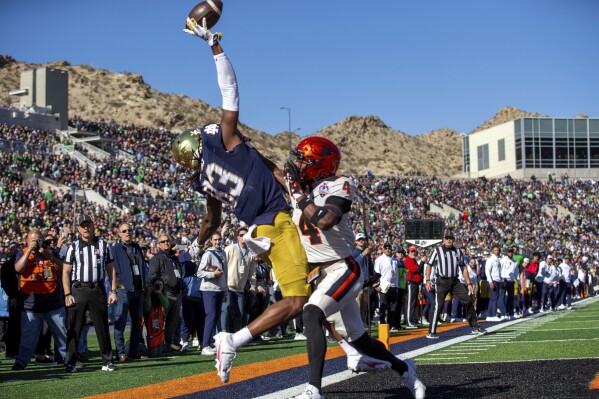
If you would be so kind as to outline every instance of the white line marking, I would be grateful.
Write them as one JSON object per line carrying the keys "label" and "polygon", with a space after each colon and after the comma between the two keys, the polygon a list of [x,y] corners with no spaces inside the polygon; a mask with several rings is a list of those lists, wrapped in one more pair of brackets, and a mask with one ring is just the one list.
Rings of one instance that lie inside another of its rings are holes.
{"label": "white line marking", "polygon": [[[448,347],[452,345],[461,343],[468,344],[464,341],[469,341],[481,336],[467,335],[469,334],[455,338],[398,355],[396,356],[401,359],[412,358],[428,354],[434,351]],[[547,317],[547,314],[535,314],[527,317],[505,322],[486,328],[488,332],[493,332],[514,325],[524,322],[531,327],[556,319],[557,317]],[[279,399],[283,397],[290,397],[301,394],[307,382],[304,384],[277,391],[254,399]],[[358,376],[348,370],[346,371],[331,375],[323,378],[322,383],[323,387]],[[578,301],[576,305],[581,304],[591,303],[599,301],[599,297],[593,297]],[[424,358],[419,359],[419,361],[451,360],[458,359],[465,357],[450,357],[448,358],[432,358],[428,359]],[[451,363],[454,364],[488,364],[488,362],[464,362],[462,363]],[[595,359],[599,357],[593,357],[589,358],[571,358],[567,360],[586,359]],[[527,342],[532,343],[544,341],[514,341],[513,343]],[[502,362],[494,361],[494,363],[509,363],[518,361],[508,361]],[[548,342],[560,342],[555,340],[549,340]],[[549,360],[564,360],[562,359],[546,359]],[[520,326],[516,326],[512,328],[523,328]],[[579,339],[584,341],[590,339]],[[575,339],[565,341],[575,341]],[[537,361],[535,360],[526,360],[529,361]],[[540,317],[539,321],[536,317]]]}
{"label": "white line marking", "polygon": [[[558,361],[569,360],[567,361],[574,360],[588,360],[599,359],[599,357],[582,357],[578,358],[571,358],[563,359],[565,358],[555,359],[543,359],[540,361]],[[535,362],[540,360],[538,359],[530,359],[526,360],[515,360],[497,361],[493,361],[493,363],[506,363],[529,362]],[[462,362],[450,363],[453,364],[484,364],[488,365],[490,363],[487,361],[482,362],[477,360],[476,362]],[[437,360],[435,359],[428,359],[431,360]]]}
{"label": "white line marking", "polygon": [[536,340],[516,341],[506,342],[506,344],[512,344],[529,343],[533,343],[554,342],[563,342],[578,341],[582,341],[599,340],[599,338],[585,338],[581,339],[573,339],[553,340]]}
{"label": "white line marking", "polygon": [[554,329],[542,329],[534,331],[530,331],[533,332],[540,332],[540,333],[548,331],[565,331],[584,330],[594,330],[599,329],[599,327],[583,327],[581,328],[574,328]]}

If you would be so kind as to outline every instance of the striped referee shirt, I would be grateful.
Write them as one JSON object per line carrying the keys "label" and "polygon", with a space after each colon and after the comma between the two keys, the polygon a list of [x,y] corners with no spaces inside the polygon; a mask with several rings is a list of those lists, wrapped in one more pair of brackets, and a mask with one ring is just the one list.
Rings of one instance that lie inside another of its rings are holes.
{"label": "striped referee shirt", "polygon": [[464,264],[464,260],[459,250],[454,246],[448,248],[444,245],[437,247],[428,260],[427,263],[432,266],[436,265],[436,271],[437,277],[450,278],[458,277],[460,269]]}
{"label": "striped referee shirt", "polygon": [[72,265],[71,276],[71,282],[78,281],[84,283],[103,283],[106,275],[106,264],[114,261],[110,246],[101,238],[94,236],[92,242],[87,243],[80,238],[76,239],[67,250],[65,262]]}

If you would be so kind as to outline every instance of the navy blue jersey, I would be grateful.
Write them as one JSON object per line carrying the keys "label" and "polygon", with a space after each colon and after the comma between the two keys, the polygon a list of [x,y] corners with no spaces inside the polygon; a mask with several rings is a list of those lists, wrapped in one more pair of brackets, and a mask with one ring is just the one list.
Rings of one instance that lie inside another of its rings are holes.
{"label": "navy blue jersey", "polygon": [[201,174],[192,184],[194,190],[232,206],[236,217],[249,225],[256,224],[269,224],[273,222],[275,214],[280,211],[288,211],[290,208],[283,195],[283,190],[256,150],[248,143],[241,143],[228,152],[223,145],[220,124],[209,124],[200,129],[202,146]]}

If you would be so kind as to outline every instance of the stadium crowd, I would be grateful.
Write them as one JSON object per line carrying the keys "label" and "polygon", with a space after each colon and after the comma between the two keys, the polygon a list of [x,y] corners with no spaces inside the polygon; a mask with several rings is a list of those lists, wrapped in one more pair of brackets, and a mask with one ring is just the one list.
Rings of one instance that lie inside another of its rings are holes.
{"label": "stadium crowd", "polygon": [[[455,211],[445,218],[445,224],[453,233],[472,274],[470,280],[476,283],[475,307],[479,318],[495,321],[566,308],[572,304],[567,297],[579,298],[595,294],[599,260],[597,223],[599,186],[596,181],[563,178],[518,180],[507,177],[500,179],[445,179],[425,177],[382,177],[369,175],[353,177],[358,187],[358,197],[353,204],[351,223],[356,236],[356,256],[364,254],[369,277],[367,295],[371,300],[370,313],[363,311],[363,321],[369,325],[386,311],[394,329],[425,326],[433,296],[420,286],[416,321],[407,316],[405,257],[415,251],[419,262],[424,264],[431,253],[431,248],[411,248],[405,240],[405,220],[441,218],[430,210],[432,206],[450,205]],[[118,148],[133,155],[135,162],[118,158],[99,159],[89,151],[80,151],[96,164],[94,170],[84,167],[67,153],[55,154],[49,149],[63,140],[56,133],[6,125],[1,126],[2,140],[22,144],[23,152],[0,152],[0,243],[3,289],[13,294],[7,301],[13,312],[18,312],[18,287],[7,287],[3,284],[19,284],[13,274],[15,259],[25,246],[25,240],[31,229],[38,229],[57,257],[64,260],[79,225],[75,222],[82,214],[94,221],[95,234],[112,245],[122,242],[122,224],[131,225],[131,238],[143,252],[146,279],[143,283],[147,301],[145,316],[157,303],[166,310],[169,302],[155,295],[164,281],[152,274],[152,259],[165,253],[174,259],[181,273],[176,295],[182,296],[173,322],[177,328],[161,329],[172,336],[163,337],[164,352],[187,351],[195,343],[204,355],[213,355],[210,340],[202,339],[204,320],[190,320],[185,309],[202,300],[191,290],[201,291],[198,269],[202,259],[193,259],[186,253],[196,234],[201,215],[189,210],[188,205],[198,200],[198,196],[186,187],[186,175],[169,157],[171,133],[163,129],[121,126],[113,122],[89,122],[75,117],[70,123],[78,128],[114,140]],[[255,259],[232,292],[241,292],[244,300],[235,305],[229,300],[215,320],[217,330],[239,329],[277,299],[277,284],[266,265]],[[385,259],[397,270],[390,284],[398,289],[398,298],[389,309],[379,309],[377,290],[381,291],[375,265]],[[0,338],[7,357],[17,357],[20,325],[14,326],[7,311],[0,314]],[[223,251],[227,254],[239,243],[239,233],[244,227],[227,211],[221,230]],[[57,189],[59,183],[70,187],[73,183],[82,188],[96,191],[111,204],[107,206],[74,198],[71,192]],[[494,261],[501,265],[516,264],[515,273],[498,276],[503,291],[494,296],[488,282],[495,279],[489,271]],[[447,297],[442,319],[447,322],[464,320],[462,308]],[[302,340],[302,328],[284,326],[260,338],[287,337],[292,333]],[[58,352],[37,350],[35,355],[39,363],[58,360]],[[157,202],[148,190],[150,186],[162,192],[167,202]],[[149,350],[151,334],[146,334],[144,356],[158,354]],[[569,213],[558,218],[554,206],[564,207]],[[41,189],[39,178],[44,178],[53,188]],[[33,172],[34,178],[24,181],[23,172]],[[117,353],[119,360],[127,361],[127,353]],[[222,269],[226,273],[229,266],[225,257]],[[109,312],[112,323],[120,316]]]}

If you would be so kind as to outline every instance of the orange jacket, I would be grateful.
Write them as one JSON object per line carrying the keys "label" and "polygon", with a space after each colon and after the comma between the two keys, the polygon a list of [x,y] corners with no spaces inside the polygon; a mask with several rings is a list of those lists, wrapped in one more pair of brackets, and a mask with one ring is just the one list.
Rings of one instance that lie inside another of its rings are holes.
{"label": "orange jacket", "polygon": [[[20,290],[26,294],[50,294],[55,292],[58,286],[59,276],[59,272],[57,266],[50,260],[44,256],[31,253],[28,258],[25,268],[21,273],[20,282]],[[27,247],[22,252],[27,253]]]}

